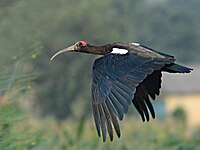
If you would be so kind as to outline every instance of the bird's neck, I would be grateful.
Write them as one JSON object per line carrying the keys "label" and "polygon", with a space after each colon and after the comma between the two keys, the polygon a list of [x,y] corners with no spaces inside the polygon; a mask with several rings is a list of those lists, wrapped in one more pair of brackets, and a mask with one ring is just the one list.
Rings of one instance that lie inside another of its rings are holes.
{"label": "bird's neck", "polygon": [[112,50],[111,46],[109,45],[100,46],[88,45],[87,48],[82,49],[80,52],[93,54],[98,55],[105,55],[111,52]]}

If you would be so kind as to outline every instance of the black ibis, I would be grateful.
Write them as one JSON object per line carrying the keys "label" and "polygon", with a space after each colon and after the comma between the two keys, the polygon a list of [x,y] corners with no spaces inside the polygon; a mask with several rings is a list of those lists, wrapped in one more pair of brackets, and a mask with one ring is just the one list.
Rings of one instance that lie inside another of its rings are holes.
{"label": "black ibis", "polygon": [[149,121],[150,117],[149,114],[151,114],[152,118],[155,118],[155,112],[150,100],[152,99],[155,100],[157,95],[158,96],[160,92],[162,72],[177,73],[189,73],[193,69],[186,67],[176,64],[174,56],[162,53],[137,43],[127,43],[119,42],[108,44],[101,46],[96,46],[89,44],[84,41],[79,41],[73,45],[58,52],[52,56],[51,60],[55,58],[56,56],[65,52],[80,52],[94,54],[104,56],[95,60],[92,71],[93,82],[92,83],[92,106],[94,119],[97,131],[99,138],[102,134],[103,141],[106,141],[106,135],[108,131],[111,142],[113,139],[113,130],[115,130],[118,137],[121,137],[120,129],[118,121],[123,119],[125,113],[127,113],[130,104],[133,103],[140,115],[143,121]]}

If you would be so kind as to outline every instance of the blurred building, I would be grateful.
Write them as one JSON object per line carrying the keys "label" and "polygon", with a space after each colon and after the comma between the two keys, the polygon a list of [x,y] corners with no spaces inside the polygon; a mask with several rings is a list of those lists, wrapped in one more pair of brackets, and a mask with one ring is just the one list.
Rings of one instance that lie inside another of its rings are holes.
{"label": "blurred building", "polygon": [[165,102],[165,109],[167,114],[172,114],[177,108],[181,108],[185,111],[186,115],[186,119],[188,127],[192,128],[197,126],[200,125],[200,66],[192,67],[194,70],[189,74],[179,75],[181,74],[170,74],[164,73],[163,76],[162,90],[163,90],[162,94],[164,98]]}

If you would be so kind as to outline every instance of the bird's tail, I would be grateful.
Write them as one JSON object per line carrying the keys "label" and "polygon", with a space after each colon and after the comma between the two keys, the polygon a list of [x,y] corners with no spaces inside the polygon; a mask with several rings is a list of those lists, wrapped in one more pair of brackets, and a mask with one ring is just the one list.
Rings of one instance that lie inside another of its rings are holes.
{"label": "bird's tail", "polygon": [[183,66],[173,63],[169,65],[167,65],[165,66],[163,71],[166,71],[170,73],[190,73],[193,69]]}

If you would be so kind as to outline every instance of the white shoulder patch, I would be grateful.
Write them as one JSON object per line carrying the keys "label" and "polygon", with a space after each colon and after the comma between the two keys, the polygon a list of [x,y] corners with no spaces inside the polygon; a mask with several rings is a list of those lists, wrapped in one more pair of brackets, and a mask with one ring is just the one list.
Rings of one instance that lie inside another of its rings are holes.
{"label": "white shoulder patch", "polygon": [[128,50],[124,49],[117,48],[113,48],[111,53],[116,54],[127,54],[128,52]]}
{"label": "white shoulder patch", "polygon": [[137,46],[141,45],[138,43],[134,43],[134,42],[132,44]]}

